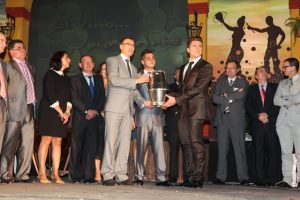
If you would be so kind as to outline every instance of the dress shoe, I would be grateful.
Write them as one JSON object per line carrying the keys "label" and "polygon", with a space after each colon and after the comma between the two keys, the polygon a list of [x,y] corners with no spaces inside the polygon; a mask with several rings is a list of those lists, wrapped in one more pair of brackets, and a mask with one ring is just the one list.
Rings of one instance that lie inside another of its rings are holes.
{"label": "dress shoe", "polygon": [[88,180],[84,180],[83,183],[87,183],[88,184],[97,182],[93,179],[86,179]]}
{"label": "dress shoe", "polygon": [[201,180],[196,180],[192,182],[194,183],[193,184],[197,186],[198,188],[202,188],[203,186],[203,181]]}
{"label": "dress shoe", "polygon": [[240,185],[245,186],[249,186],[249,184],[248,180],[244,179],[240,181]]}
{"label": "dress shoe", "polygon": [[199,187],[196,185],[196,184],[189,181],[185,181],[183,184],[184,187],[195,188]]}
{"label": "dress shoe", "polygon": [[156,186],[171,186],[169,182],[167,180],[165,181],[158,182],[157,181]]}
{"label": "dress shoe", "polygon": [[281,181],[275,184],[275,186],[279,188],[291,188],[291,186],[287,183],[283,181]]}
{"label": "dress shoe", "polygon": [[109,180],[104,180],[102,181],[103,185],[108,186],[114,186],[115,185],[115,181],[112,179],[107,179]]}
{"label": "dress shoe", "polygon": [[224,185],[225,183],[225,182],[219,179],[214,180],[212,183],[218,185]]}
{"label": "dress shoe", "polygon": [[256,184],[254,185],[261,187],[265,187],[267,185],[265,183],[258,181],[254,183]]}
{"label": "dress shoe", "polygon": [[143,186],[145,182],[144,180],[137,180],[134,182],[138,185],[139,185]]}
{"label": "dress shoe", "polygon": [[13,180],[11,179],[3,179],[2,178],[1,183],[5,184],[9,184],[13,183]]}
{"label": "dress shoe", "polygon": [[133,181],[132,181],[129,179],[119,182],[116,183],[119,185],[133,185]]}
{"label": "dress shoe", "polygon": [[15,179],[14,182],[17,183],[33,183],[34,181],[30,179],[24,179],[26,180],[19,179]]}

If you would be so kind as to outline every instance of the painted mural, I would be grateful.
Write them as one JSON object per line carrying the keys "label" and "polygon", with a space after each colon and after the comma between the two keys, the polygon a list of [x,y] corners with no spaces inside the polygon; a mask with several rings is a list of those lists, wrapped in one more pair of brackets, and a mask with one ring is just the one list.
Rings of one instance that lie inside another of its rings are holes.
{"label": "painted mural", "polygon": [[277,82],[282,79],[281,66],[283,60],[290,56],[290,29],[284,25],[285,20],[290,17],[288,5],[288,0],[270,0],[266,1],[254,0],[242,0],[238,1],[232,0],[212,0],[210,3],[210,8],[208,22],[208,60],[214,65],[214,81],[224,72],[224,67],[227,60],[235,60],[240,63],[243,75],[249,82],[254,82],[254,72],[256,67],[263,65],[267,67],[272,74],[270,82]]}

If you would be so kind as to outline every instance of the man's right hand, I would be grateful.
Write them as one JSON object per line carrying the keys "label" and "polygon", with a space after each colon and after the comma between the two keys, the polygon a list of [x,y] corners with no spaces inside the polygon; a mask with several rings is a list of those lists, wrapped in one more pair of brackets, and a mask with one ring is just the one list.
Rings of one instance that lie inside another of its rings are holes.
{"label": "man's right hand", "polygon": [[149,82],[150,80],[149,76],[143,75],[139,77],[136,79],[136,81],[139,85],[140,84]]}

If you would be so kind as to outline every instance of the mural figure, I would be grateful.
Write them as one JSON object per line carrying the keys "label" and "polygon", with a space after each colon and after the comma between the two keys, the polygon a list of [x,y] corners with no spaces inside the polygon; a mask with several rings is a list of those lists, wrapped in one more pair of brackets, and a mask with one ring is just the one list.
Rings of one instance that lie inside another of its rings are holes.
{"label": "mural figure", "polygon": [[216,20],[217,20],[223,24],[228,30],[233,32],[232,37],[232,45],[231,50],[228,56],[227,61],[231,60],[235,60],[239,63],[241,62],[244,56],[244,52],[241,46],[241,42],[245,34],[244,30],[245,20],[245,16],[241,16],[237,21],[237,26],[235,27],[233,27],[226,23],[224,20],[223,14],[221,12],[217,12],[215,16]]}
{"label": "mural figure", "polygon": [[[285,34],[281,27],[274,25],[272,16],[267,16],[265,20],[268,27],[262,29],[249,26],[248,24],[247,28],[249,29],[260,33],[265,33],[265,31],[268,35],[268,42],[266,51],[264,57],[264,65],[266,69],[270,72],[270,61],[269,61],[272,57],[273,63],[274,76],[281,80],[282,76],[281,71],[279,67],[280,63],[280,61],[278,57],[278,49],[281,49],[281,45],[285,39]],[[281,37],[279,42],[277,45],[277,40],[280,35]]]}

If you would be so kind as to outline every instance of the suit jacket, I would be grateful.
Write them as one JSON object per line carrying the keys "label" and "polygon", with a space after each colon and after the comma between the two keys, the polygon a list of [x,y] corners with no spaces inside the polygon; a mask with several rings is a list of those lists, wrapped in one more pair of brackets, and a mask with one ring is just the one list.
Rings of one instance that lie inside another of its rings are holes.
{"label": "suit jacket", "polygon": [[180,71],[179,84],[180,96],[175,97],[176,101],[179,106],[178,115],[181,117],[192,119],[206,119],[207,115],[207,107],[206,98],[208,94],[208,89],[212,76],[212,65],[207,62],[201,58],[194,66],[191,71],[188,77],[183,81],[183,74],[184,68],[186,64],[181,67]]}
{"label": "suit jacket", "polygon": [[[218,127],[219,126],[223,125],[223,123],[225,115],[230,118],[229,119],[230,125],[232,127],[238,127],[243,126],[245,129],[245,105],[244,105],[247,92],[248,85],[247,81],[241,78],[237,77],[231,86],[229,85],[228,78],[227,76],[222,76],[218,81],[216,85],[216,88],[213,95],[213,102],[217,104],[217,108],[216,113],[214,125]],[[227,114],[224,113],[225,109],[229,104],[229,113]],[[222,93],[225,93],[223,92],[227,93],[227,97],[223,96]],[[243,88],[242,92],[237,91]],[[230,100],[233,100],[233,102],[229,103]]]}
{"label": "suit jacket", "polygon": [[280,110],[277,120],[276,126],[278,126],[283,125],[288,123],[291,124],[298,126],[300,125],[300,77],[293,83],[292,87],[289,79],[285,79],[281,81],[280,82],[275,95],[274,100],[274,104],[281,107]]}
{"label": "suit jacket", "polygon": [[[151,124],[155,126],[162,127],[165,125],[164,117],[164,113],[161,107],[155,107],[151,109],[150,109],[146,107],[141,108],[137,107],[136,114],[135,116],[136,120],[137,126],[141,127],[145,125],[151,125]],[[143,98],[147,100],[151,100],[148,87],[148,83],[142,83],[144,84],[139,84],[137,85],[137,89],[140,93]],[[141,75],[143,74],[138,74]]]}
{"label": "suit jacket", "polygon": [[[174,106],[170,107],[166,110],[165,111],[165,120],[166,128],[165,126],[166,133],[171,133],[178,132],[176,124],[177,122],[177,118],[178,106],[176,103]],[[168,94],[172,96],[179,96],[179,87],[177,83],[175,82],[173,83],[168,85]]]}
{"label": "suit jacket", "polygon": [[119,56],[110,57],[106,59],[107,69],[108,81],[107,100],[105,106],[105,111],[123,114],[129,112],[133,117],[134,113],[134,101],[141,107],[144,100],[140,94],[136,89],[136,82],[135,78],[137,77],[137,71],[133,64],[130,62],[132,73],[132,77],[131,79],[126,65],[120,54]]}
{"label": "suit jacket", "polygon": [[73,124],[78,122],[83,119],[85,119],[86,114],[85,113],[86,110],[91,109],[95,110],[99,113],[99,117],[103,120],[101,113],[104,107],[105,101],[105,91],[102,78],[100,76],[96,75],[93,76],[94,82],[94,96],[91,95],[90,91],[89,86],[83,74],[82,73],[78,75],[71,78],[71,93],[72,97],[73,113]]}
{"label": "suit jacket", "polygon": [[[7,102],[8,100],[8,121],[21,121],[25,118],[27,110],[27,93],[26,82],[20,69],[16,61],[12,59],[9,62],[6,66],[5,70],[7,82],[8,97]],[[26,63],[31,75],[33,81],[33,85],[35,85],[34,83],[35,73],[34,68],[28,63]]]}
{"label": "suit jacket", "polygon": [[[270,128],[275,129],[276,122],[280,107],[274,105],[273,101],[278,85],[274,83],[267,83],[267,85],[265,97],[264,104],[262,103],[259,85],[257,84],[256,84],[249,86],[246,101],[246,110],[249,115],[250,119],[250,129],[251,129],[250,133],[255,133],[255,130],[260,127],[264,126],[268,126]],[[269,122],[267,124],[263,124],[258,118],[258,114],[263,112],[267,113]]]}

